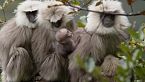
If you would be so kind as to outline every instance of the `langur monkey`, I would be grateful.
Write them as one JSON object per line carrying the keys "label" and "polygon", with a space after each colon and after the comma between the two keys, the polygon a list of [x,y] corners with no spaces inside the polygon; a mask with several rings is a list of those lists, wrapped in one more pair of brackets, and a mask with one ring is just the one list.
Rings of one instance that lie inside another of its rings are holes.
{"label": "langur monkey", "polygon": [[21,3],[20,3],[18,7],[17,6],[17,11],[15,17],[11,19],[1,28],[0,33],[0,56],[2,64],[2,82],[33,82],[33,77],[34,67],[33,58],[31,50],[31,43],[32,31],[36,26],[36,19],[38,11],[39,6],[41,2],[39,1],[25,1]]}
{"label": "langur monkey", "polygon": [[[125,32],[130,25],[130,24],[127,17],[126,16],[122,16],[111,14],[108,13],[117,13],[124,14],[125,12],[122,7],[121,2],[112,0],[98,0],[98,1],[94,1],[89,7],[90,10],[102,12],[104,13],[101,13],[89,12],[87,16],[87,24],[85,28],[85,31],[77,31],[73,33],[75,38],[74,41],[79,41],[79,43],[76,48],[71,54],[70,56],[70,60],[69,69],[71,77],[71,82],[97,82],[94,79],[90,79],[90,75],[80,69],[76,61],[76,57],[79,55],[82,59],[86,57],[90,57],[94,58],[94,59],[96,66],[101,66],[102,70],[102,74],[106,76],[111,78],[112,77],[115,75],[115,71],[117,67],[118,61],[118,60],[115,56],[118,49],[119,44],[123,41],[124,41],[124,38],[121,37],[120,34],[125,33]],[[98,2],[100,1],[103,3],[99,5],[98,6]],[[80,39],[76,38],[79,37],[80,37]],[[100,82],[101,81],[97,81],[98,82]]]}
{"label": "langur monkey", "polygon": [[[46,1],[42,2],[41,6],[40,6],[37,19],[38,27],[38,28],[33,30],[33,34],[31,42],[32,42],[32,52],[35,62],[37,69],[37,78],[36,78],[38,82],[68,82],[69,77],[68,72],[68,54],[70,54],[73,50],[73,42],[69,39],[63,37],[71,37],[70,32],[71,31],[74,30],[75,28],[72,22],[73,18],[73,15],[69,12],[73,12],[73,10],[71,7],[67,6],[65,6],[62,2],[53,0],[52,1],[50,0],[51,1]],[[70,31],[68,31],[65,29],[59,30],[62,28],[66,28]]]}

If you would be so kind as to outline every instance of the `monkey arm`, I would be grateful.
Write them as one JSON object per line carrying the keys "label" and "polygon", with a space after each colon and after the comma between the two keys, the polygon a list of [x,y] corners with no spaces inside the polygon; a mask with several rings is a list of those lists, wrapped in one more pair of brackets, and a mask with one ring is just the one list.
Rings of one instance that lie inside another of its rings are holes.
{"label": "monkey arm", "polygon": [[75,43],[73,39],[72,40],[73,33],[68,30],[64,28],[60,29],[56,34],[55,37],[57,41],[56,49],[57,53],[64,56],[65,57],[67,57],[75,48]]}
{"label": "monkey arm", "polygon": [[10,53],[9,53],[11,57],[10,58],[7,65],[6,69],[6,73],[8,77],[8,79],[7,77],[8,82],[15,82],[24,81],[28,81],[32,79],[33,68],[33,64],[30,56],[26,49],[25,49],[21,47],[15,47],[11,48],[11,49]]}
{"label": "monkey arm", "polygon": [[2,27],[2,29],[0,31],[0,56],[2,64],[2,70],[4,77],[3,81],[11,81],[15,82],[22,81],[26,81],[31,79],[33,70],[32,69],[33,65],[32,61],[30,57],[30,46],[29,48],[30,43],[31,33],[31,29],[30,29],[26,27],[17,27],[16,23],[14,18],[10,20]]}
{"label": "monkey arm", "polygon": [[42,64],[40,70],[40,72],[39,73],[42,78],[48,81],[56,81],[61,82],[61,81],[65,82],[65,80],[67,80],[69,75],[68,74],[68,69],[67,71],[68,63],[68,59],[64,58],[62,55],[58,54],[55,52],[53,54],[49,54],[49,55]]}
{"label": "monkey arm", "polygon": [[68,57],[68,55],[74,51],[75,47],[74,41],[70,39],[69,41],[68,39],[68,41],[64,43],[59,43],[58,41],[56,49],[57,53],[61,55],[66,58]]}

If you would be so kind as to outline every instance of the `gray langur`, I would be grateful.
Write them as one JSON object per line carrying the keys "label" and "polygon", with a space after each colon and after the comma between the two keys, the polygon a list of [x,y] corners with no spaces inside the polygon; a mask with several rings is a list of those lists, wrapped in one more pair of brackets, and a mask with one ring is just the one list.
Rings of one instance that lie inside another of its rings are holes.
{"label": "gray langur", "polygon": [[[94,1],[89,7],[90,10],[102,12],[104,13],[101,13],[89,12],[87,18],[87,24],[85,28],[85,30],[78,30],[75,32],[74,33],[74,41],[79,41],[79,43],[76,48],[72,53],[70,56],[70,60],[69,69],[71,77],[71,82],[96,82],[93,78],[91,81],[90,76],[90,75],[80,69],[76,61],[76,58],[78,55],[83,59],[90,56],[93,58],[94,58],[96,66],[101,66],[102,70],[102,74],[106,76],[111,78],[112,77],[115,75],[115,71],[117,67],[118,61],[119,60],[115,57],[117,50],[118,52],[118,47],[121,42],[125,39],[121,37],[119,32],[121,32],[121,34],[125,33],[125,32],[130,25],[130,24],[127,17],[118,15],[110,14],[108,13],[115,13],[124,14],[125,12],[122,7],[121,2],[112,0],[99,0],[99,1]],[[101,1],[102,4],[98,5],[98,2]],[[76,38],[79,37],[80,37],[80,39]],[[101,81],[97,81],[98,82],[100,82]]]}
{"label": "gray langur", "polygon": [[11,19],[1,28],[0,33],[0,59],[2,63],[2,82],[32,82],[33,74],[34,67],[32,54],[31,49],[31,45],[32,29],[36,27],[36,19],[39,6],[40,2],[38,1],[25,1],[21,3],[20,3],[18,7],[17,6],[17,11],[15,17]]}
{"label": "gray langur", "polygon": [[[62,38],[68,36],[69,36],[70,33],[66,33],[65,34],[66,30],[59,30],[62,28],[66,28],[70,30],[74,30],[76,28],[71,23],[68,25],[69,22],[72,22],[73,18],[73,15],[69,13],[73,11],[73,10],[71,7],[67,6],[65,6],[62,2],[53,0],[51,1],[46,1],[42,2],[41,6],[40,6],[37,19],[38,26],[39,27],[33,30],[32,45],[32,51],[35,62],[37,69],[37,78],[36,78],[38,82],[68,82],[69,75],[68,74],[68,54],[70,54],[73,50],[73,42],[70,41],[66,38]],[[59,32],[56,34],[57,30]],[[66,31],[69,32],[71,31]],[[63,34],[64,32],[64,36]],[[64,41],[65,40],[67,41]],[[67,42],[68,41],[70,42]]]}

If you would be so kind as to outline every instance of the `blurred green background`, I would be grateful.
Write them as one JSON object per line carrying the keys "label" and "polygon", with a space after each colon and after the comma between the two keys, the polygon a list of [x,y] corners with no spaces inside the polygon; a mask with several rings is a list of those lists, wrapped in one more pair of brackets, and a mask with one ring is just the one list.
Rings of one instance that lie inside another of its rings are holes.
{"label": "blurred green background", "polygon": [[[6,18],[7,20],[12,17],[14,16],[14,9],[16,9],[16,7],[20,1],[21,2],[25,0],[15,0],[15,1],[9,4],[5,9]],[[136,0],[136,1],[133,5],[134,14],[136,12],[138,12],[144,10],[145,10],[145,1],[143,0]],[[139,27],[144,21],[145,23],[145,17],[143,16],[137,16],[135,17],[129,17],[130,21],[132,22],[137,21],[136,26],[136,28],[140,28]],[[126,11],[127,12],[131,12],[131,9],[129,5],[128,7],[127,0],[119,0],[123,2],[123,4],[122,4],[124,8]],[[4,20],[4,16],[2,11],[0,11],[0,18]],[[81,5],[82,4],[87,0],[77,0],[80,1]],[[85,15],[89,12],[84,11],[86,12],[82,12],[81,15]],[[1,4],[5,1],[4,0],[0,0],[0,5],[3,5]]]}

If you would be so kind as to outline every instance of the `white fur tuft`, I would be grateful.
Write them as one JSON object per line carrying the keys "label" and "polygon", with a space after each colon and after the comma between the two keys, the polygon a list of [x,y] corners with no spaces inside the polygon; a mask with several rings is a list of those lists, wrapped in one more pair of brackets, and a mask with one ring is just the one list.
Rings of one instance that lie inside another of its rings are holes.
{"label": "white fur tuft", "polygon": [[[97,33],[106,34],[110,33],[114,33],[116,32],[115,28],[120,29],[127,29],[130,25],[128,18],[125,16],[116,16],[115,21],[115,26],[114,26],[110,28],[105,28],[100,21],[101,19],[100,20],[100,15],[99,13],[89,12],[87,20],[88,22],[85,29],[88,31],[94,32],[95,31]],[[105,11],[103,12],[112,12],[116,11],[116,13],[124,14],[125,12],[122,7],[122,6],[121,2],[120,2],[116,0],[117,1],[111,0],[101,0],[102,2],[103,3],[97,6],[96,7],[96,3],[99,1],[95,1],[92,3],[93,4],[89,6],[89,10],[97,11],[101,12]]]}
{"label": "white fur tuft", "polygon": [[30,28],[33,28],[37,25],[34,23],[30,23],[26,16],[25,12],[38,10],[39,8],[39,6],[41,2],[39,1],[32,1],[29,0],[25,1],[21,3],[20,4],[17,8],[16,19],[16,23],[18,27],[26,26]]}
{"label": "white fur tuft", "polygon": [[38,18],[37,17],[38,23],[39,23],[43,25],[46,24],[50,24],[50,22],[56,22],[61,19],[63,20],[63,23],[67,23],[69,21],[73,19],[73,15],[68,14],[73,11],[72,8],[69,7],[64,5],[62,2],[53,0],[49,0],[44,2],[43,2],[40,7],[39,9]]}

